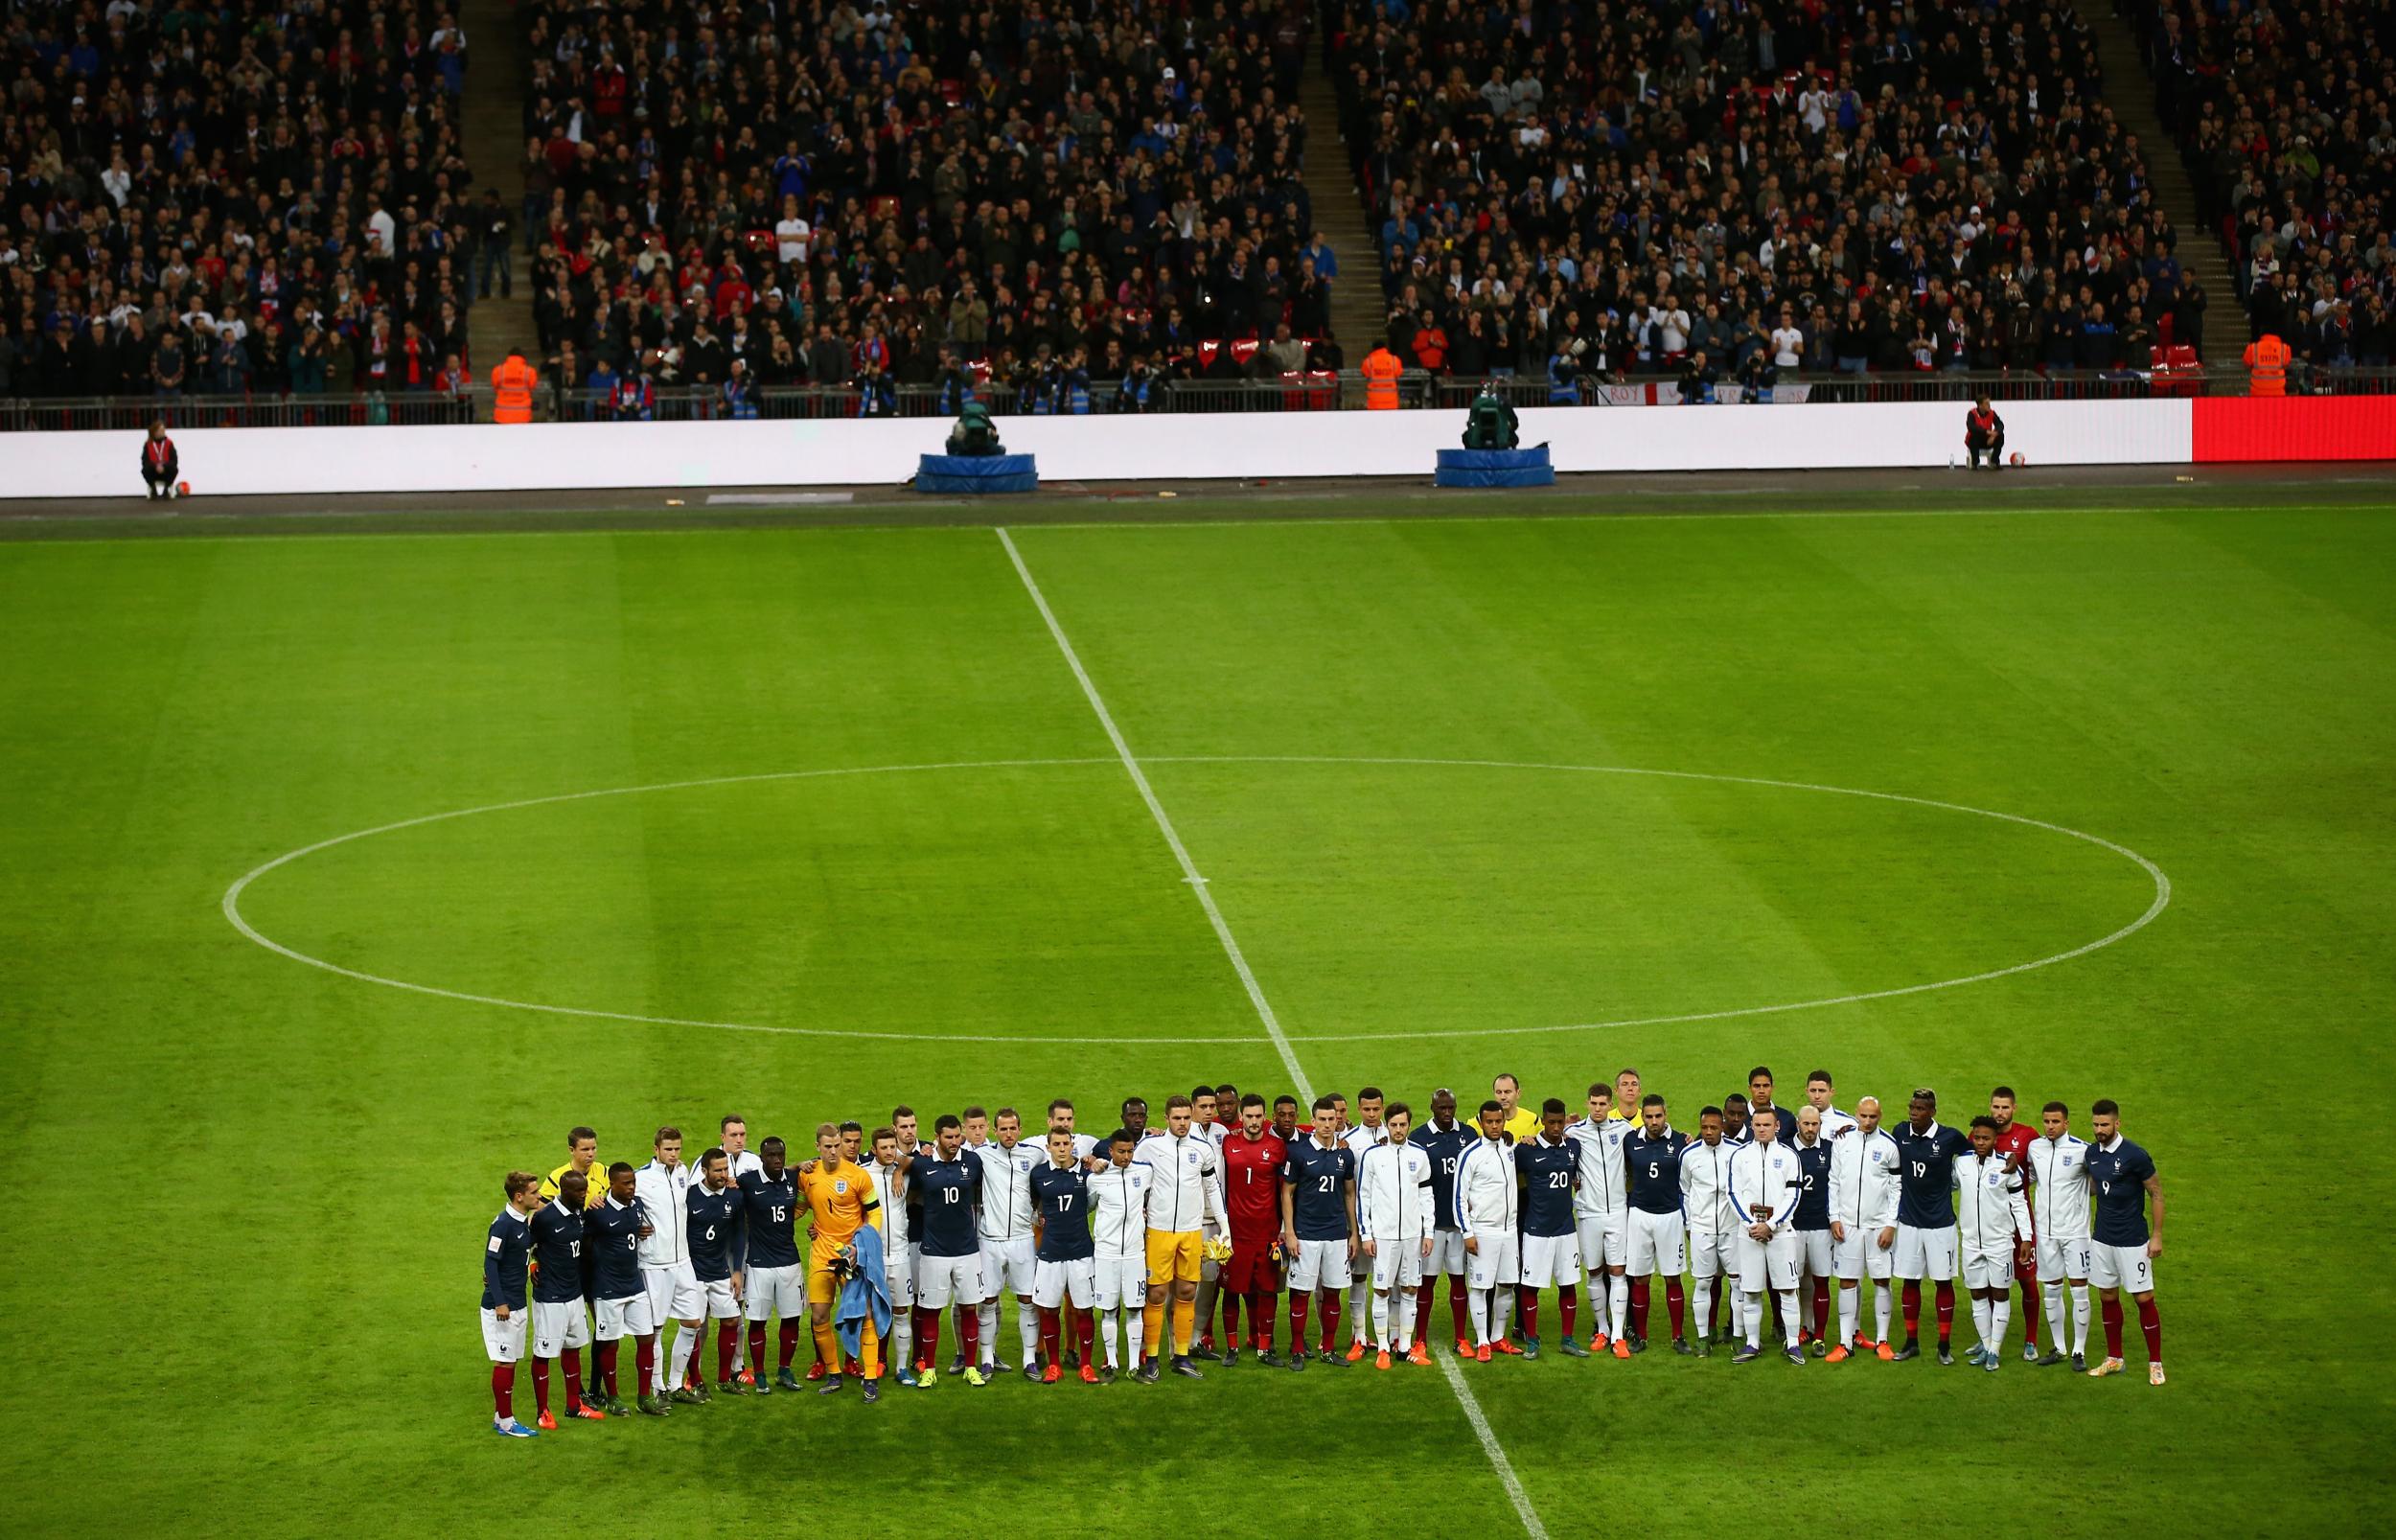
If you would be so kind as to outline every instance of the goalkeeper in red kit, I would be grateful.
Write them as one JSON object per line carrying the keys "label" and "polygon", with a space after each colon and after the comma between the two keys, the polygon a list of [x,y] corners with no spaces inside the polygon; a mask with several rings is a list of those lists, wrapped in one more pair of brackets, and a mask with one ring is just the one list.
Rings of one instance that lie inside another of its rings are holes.
{"label": "goalkeeper in red kit", "polygon": [[[1276,1305],[1281,1276],[1279,1250],[1282,1225],[1279,1199],[1285,1142],[1267,1126],[1265,1098],[1253,1092],[1240,1097],[1237,1127],[1223,1140],[1220,1161],[1230,1228],[1231,1256],[1219,1269],[1219,1290],[1241,1299],[1246,1305],[1252,1345],[1264,1364],[1275,1364],[1273,1338]],[[1236,1363],[1240,1345],[1235,1340],[1225,1344],[1224,1362]]]}

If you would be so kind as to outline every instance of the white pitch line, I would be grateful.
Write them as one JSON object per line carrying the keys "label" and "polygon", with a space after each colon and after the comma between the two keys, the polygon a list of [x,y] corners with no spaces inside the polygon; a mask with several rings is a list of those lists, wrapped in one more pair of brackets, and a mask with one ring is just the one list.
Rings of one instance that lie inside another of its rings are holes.
{"label": "white pitch line", "polygon": [[[995,531],[1025,589],[1039,612],[1140,795],[1183,870],[1185,884],[1191,887],[1304,1103],[1313,1100],[1313,1088],[1273,1009],[1172,822],[1007,530],[1001,526]],[[1471,1388],[1451,1360],[1439,1355],[1445,1377],[1530,1540],[1550,1540],[1550,1535]]]}
{"label": "white pitch line", "polygon": [[1291,1045],[1251,968],[1182,839],[1006,529],[995,530],[1025,589],[1047,626],[1137,791],[1180,866],[1186,884],[1190,886],[1288,1071],[1310,1101],[1312,1092]]}

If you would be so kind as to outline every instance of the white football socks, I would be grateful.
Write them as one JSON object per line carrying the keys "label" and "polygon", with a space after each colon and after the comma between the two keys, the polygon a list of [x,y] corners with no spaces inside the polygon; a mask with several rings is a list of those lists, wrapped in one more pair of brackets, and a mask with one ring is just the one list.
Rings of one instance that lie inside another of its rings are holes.
{"label": "white football socks", "polygon": [[1609,1320],[1613,1328],[1609,1335],[1619,1338],[1627,1335],[1629,1330],[1628,1301],[1629,1280],[1625,1273],[1610,1275],[1607,1293]]}
{"label": "white football socks", "polygon": [[1386,1350],[1390,1347],[1392,1340],[1390,1333],[1391,1301],[1388,1295],[1374,1291],[1371,1296],[1370,1322],[1371,1343],[1377,1349]]}
{"label": "white football socks", "polygon": [[[1018,1312],[1019,1339],[1025,1364],[1031,1364],[1041,1351],[1039,1311],[1028,1299],[1019,1299]],[[1070,1299],[1059,1301],[1070,1309]]]}
{"label": "white football socks", "polygon": [[1749,1294],[1741,1288],[1735,1297],[1739,1303],[1733,1312],[1735,1330],[1743,1333],[1743,1340],[1748,1348],[1760,1348],[1762,1331],[1764,1316],[1762,1293]]}
{"label": "white football socks", "polygon": [[1785,1345],[1790,1348],[1796,1348],[1802,1340],[1801,1321],[1798,1304],[1798,1293],[1795,1289],[1776,1290],[1779,1305],[1780,1315]]}
{"label": "white football socks", "polygon": [[987,1367],[995,1363],[997,1357],[996,1339],[1000,1310],[996,1297],[978,1306],[979,1367]]}
{"label": "white football socks", "polygon": [[1397,1335],[1397,1351],[1408,1352],[1412,1350],[1417,1315],[1417,1290],[1400,1286],[1396,1291]]}
{"label": "white football socks", "polygon": [[2010,1291],[1990,1301],[1990,1321],[1989,1333],[1985,1340],[1992,1355],[2001,1354],[2010,1321],[2011,1303]]}
{"label": "white football socks", "polygon": [[[1487,1346],[1491,1342],[1491,1289],[1472,1286],[1468,1291],[1469,1309],[1477,1346]],[[1510,1298],[1510,1288],[1502,1288],[1498,1292]],[[1504,1336],[1502,1328],[1497,1335]]]}
{"label": "white football socks", "polygon": [[1838,1290],[1838,1345],[1852,1349],[1855,1339],[1860,1295],[1859,1286],[1842,1284]]}
{"label": "white football socks", "polygon": [[2084,1355],[2087,1353],[2090,1337],[2092,1303],[2092,1289],[2085,1284],[2072,1285],[2073,1310],[2076,1343],[2074,1350]]}
{"label": "white football socks", "polygon": [[1972,1318],[1981,1347],[1993,1350],[1994,1345],[1990,1335],[1992,1309],[1992,1301],[1974,1293],[1970,1301]]}
{"label": "white football socks", "polygon": [[1888,1342],[1895,1293],[1894,1284],[1888,1280],[1882,1280],[1876,1285],[1875,1297],[1876,1342],[1884,1343]]}

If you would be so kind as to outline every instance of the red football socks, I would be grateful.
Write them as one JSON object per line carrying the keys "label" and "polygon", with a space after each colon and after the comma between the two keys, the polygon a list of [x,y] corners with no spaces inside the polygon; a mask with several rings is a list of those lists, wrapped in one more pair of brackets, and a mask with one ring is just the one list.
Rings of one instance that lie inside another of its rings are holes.
{"label": "red football socks", "polygon": [[[794,1363],[799,1336],[796,1323],[786,1320],[781,1322],[778,1329],[777,1346],[778,1368],[786,1370],[791,1368]],[[752,1353],[752,1359],[762,1362],[762,1351]],[[920,1311],[916,1317],[920,1321]]]}
{"label": "red football socks", "polygon": [[1812,1305],[1813,1335],[1818,1339],[1826,1339],[1829,1326],[1832,1294],[1829,1279],[1816,1278],[1813,1285]]}
{"label": "red football socks", "polygon": [[2158,1310],[2155,1302],[2152,1298],[2138,1303],[2138,1313],[2151,1362],[2160,1363],[2162,1359],[2162,1336]]}
{"label": "red football socks", "polygon": [[[1578,1299],[1573,1291],[1567,1288],[1559,1290],[1558,1310],[1561,1337],[1570,1340],[1576,1335],[1576,1307]],[[1535,1335],[1535,1331],[1527,1324],[1526,1335]]]}
{"label": "red football socks", "polygon": [[1308,1306],[1311,1296],[1307,1291],[1293,1290],[1289,1294],[1288,1313],[1291,1330],[1292,1351],[1298,1355],[1306,1352],[1306,1324]]}
{"label": "red football socks", "polygon": [[617,1381],[616,1370],[618,1344],[614,1342],[598,1344],[595,1379],[596,1387],[611,1399],[617,1395]]}
{"label": "red football socks", "polygon": [[657,1343],[656,1336],[636,1339],[636,1396],[651,1393]]}
{"label": "red football socks", "polygon": [[1095,1340],[1096,1332],[1094,1310],[1087,1308],[1076,1310],[1075,1319],[1080,1354],[1085,1365],[1094,1364]]}
{"label": "red football socks", "polygon": [[1473,1334],[1470,1326],[1467,1291],[1463,1277],[1450,1275],[1449,1300],[1455,1336],[1460,1340],[1470,1340]]}
{"label": "red football socks", "polygon": [[1935,1293],[1935,1306],[1938,1343],[1944,1347],[1950,1342],[1955,1309],[1955,1293],[1951,1282],[1942,1282],[1937,1285]]}
{"label": "red football socks", "polygon": [[1271,1351],[1274,1343],[1275,1314],[1273,1307],[1273,1292],[1259,1289],[1251,1295],[1248,1315],[1254,1338],[1254,1346],[1260,1351]]}
{"label": "red football socks", "polygon": [[1901,1297],[1901,1308],[1902,1320],[1908,1341],[1918,1340],[1921,1299],[1921,1287],[1919,1281],[1907,1281],[1902,1286]]}
{"label": "red football socks", "polygon": [[1054,1307],[1040,1307],[1040,1340],[1042,1350],[1051,1364],[1061,1363],[1059,1308]]}
{"label": "red football socks", "polygon": [[1667,1303],[1674,1337],[1679,1339],[1683,1334],[1687,1311],[1686,1295],[1684,1285],[1678,1277],[1669,1277],[1666,1284]]}
{"label": "red football socks", "polygon": [[[979,1364],[979,1330],[978,1310],[970,1308],[962,1312],[958,1321],[961,1347],[969,1368]],[[838,1365],[829,1366],[837,1371]]]}
{"label": "red football socks", "polygon": [[569,1351],[562,1356],[568,1411],[577,1410],[584,1404],[581,1372],[581,1365],[579,1356]]}
{"label": "red football socks", "polygon": [[937,1309],[919,1307],[914,1312],[914,1341],[917,1367],[921,1371],[935,1368],[941,1324],[941,1314]]}
{"label": "red football socks", "polygon": [[736,1323],[727,1320],[719,1324],[717,1343],[717,1378],[720,1383],[729,1381],[738,1344],[738,1329]]}
{"label": "red football socks", "polygon": [[512,1364],[494,1364],[492,1373],[492,1384],[496,1417],[501,1420],[512,1419],[512,1394],[516,1369]]}
{"label": "red football socks", "polygon": [[1632,1281],[1629,1293],[1632,1335],[1644,1338],[1650,1300],[1650,1281],[1647,1278],[1640,1278]]}
{"label": "red football socks", "polygon": [[538,1413],[545,1415],[548,1412],[549,1369],[548,1361],[537,1358],[532,1361],[533,1377]]}
{"label": "red football socks", "polygon": [[2107,1343],[2107,1357],[2119,1359],[2122,1355],[2123,1312],[2120,1300],[2118,1296],[2101,1301],[2101,1313]]}

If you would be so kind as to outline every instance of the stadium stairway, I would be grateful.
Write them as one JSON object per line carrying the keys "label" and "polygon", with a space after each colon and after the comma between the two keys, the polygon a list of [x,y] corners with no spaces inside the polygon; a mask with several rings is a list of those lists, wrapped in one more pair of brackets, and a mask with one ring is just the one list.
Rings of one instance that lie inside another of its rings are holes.
{"label": "stadium stairway", "polygon": [[2202,356],[2211,365],[2236,365],[2249,338],[2246,319],[2217,232],[2201,227],[2192,184],[2175,141],[2160,121],[2154,85],[2133,31],[2110,5],[2095,0],[2075,0],[2094,36],[2106,84],[2105,95],[2125,128],[2137,136],[2156,196],[2179,236],[2176,253],[2184,269],[2201,281],[2208,297],[2201,341]]}
{"label": "stadium stairway", "polygon": [[503,299],[495,287],[489,299],[477,299],[470,312],[471,358],[477,382],[487,382],[491,370],[515,349],[539,365],[538,335],[532,313],[530,271],[521,224],[523,131],[523,97],[528,78],[515,8],[508,0],[464,0],[460,17],[471,50],[461,125],[465,152],[476,183],[472,195],[478,202],[484,188],[497,187],[512,222],[514,294]]}
{"label": "stadium stairway", "polygon": [[1355,369],[1379,334],[1387,316],[1381,302],[1376,255],[1367,225],[1348,150],[1339,133],[1339,102],[1318,41],[1308,49],[1308,62],[1298,94],[1307,127],[1303,171],[1314,221],[1339,262],[1340,275],[1332,287],[1330,324],[1349,369]]}

